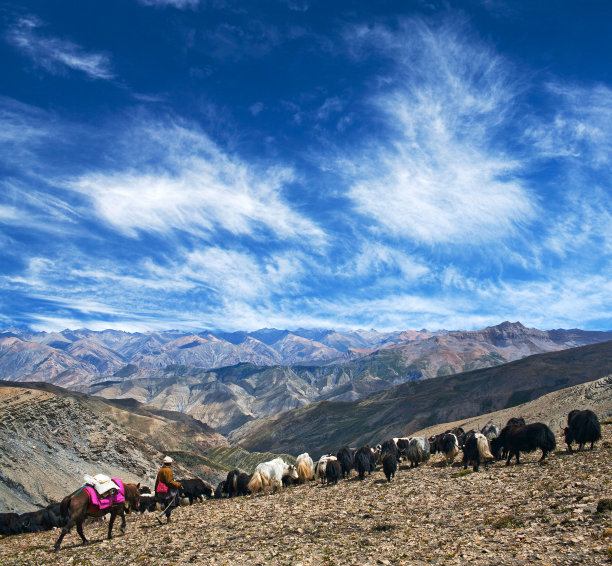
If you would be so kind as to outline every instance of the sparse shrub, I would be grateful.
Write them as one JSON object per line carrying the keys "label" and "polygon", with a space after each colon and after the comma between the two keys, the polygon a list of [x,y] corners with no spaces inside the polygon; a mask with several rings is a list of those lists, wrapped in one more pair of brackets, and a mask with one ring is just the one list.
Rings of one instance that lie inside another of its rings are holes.
{"label": "sparse shrub", "polygon": [[524,523],[520,519],[515,516],[510,514],[506,514],[492,519],[490,521],[491,526],[496,529],[512,528],[516,529],[524,526]]}
{"label": "sparse shrub", "polygon": [[454,477],[460,477],[468,475],[474,473],[472,469],[465,469],[458,472],[455,475],[454,473]]}

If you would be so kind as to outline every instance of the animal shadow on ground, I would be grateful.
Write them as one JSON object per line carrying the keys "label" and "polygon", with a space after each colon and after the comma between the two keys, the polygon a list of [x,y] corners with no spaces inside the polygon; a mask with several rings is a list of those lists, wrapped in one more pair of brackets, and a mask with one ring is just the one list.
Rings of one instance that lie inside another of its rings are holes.
{"label": "animal shadow on ground", "polygon": [[[105,536],[101,538],[89,538],[86,546],[89,547],[102,543],[108,540]],[[62,550],[77,548],[83,548],[83,544],[79,538],[78,542],[71,544],[65,544],[62,546]],[[126,535],[122,534],[117,534],[113,535],[113,539],[117,539]],[[55,554],[55,551],[52,546],[49,552],[51,554]]]}

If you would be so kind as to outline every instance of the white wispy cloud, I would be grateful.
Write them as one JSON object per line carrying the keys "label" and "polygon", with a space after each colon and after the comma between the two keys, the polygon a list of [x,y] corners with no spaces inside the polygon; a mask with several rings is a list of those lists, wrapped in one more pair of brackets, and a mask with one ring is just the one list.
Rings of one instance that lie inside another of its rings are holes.
{"label": "white wispy cloud", "polygon": [[[157,146],[152,150],[163,156],[163,162],[134,170],[88,173],[68,183],[71,188],[88,196],[91,200],[97,215],[121,233],[136,237],[140,231],[162,233],[185,231],[206,238],[219,229],[235,234],[256,237],[273,234],[276,238],[312,238],[320,243],[324,236],[323,230],[293,208],[283,196],[284,187],[295,179],[291,169],[276,167],[261,170],[221,151],[205,134],[177,126],[160,125],[139,131],[144,143],[135,150],[140,157],[147,152],[147,143]],[[145,159],[154,159],[155,155],[147,154]],[[131,132],[131,139],[138,138],[138,134]],[[152,128],[156,131],[148,138]]]}
{"label": "white wispy cloud", "polygon": [[570,162],[577,159],[581,168],[585,166],[609,168],[612,160],[612,89],[605,85],[577,85],[549,82],[546,89],[554,112],[549,120],[541,119],[525,131],[525,140],[536,148],[540,157],[545,159],[554,158],[565,158]]}
{"label": "white wispy cloud", "polygon": [[531,155],[536,162],[555,172],[547,184],[547,213],[541,240],[541,254],[549,252],[575,264],[581,264],[584,272],[591,271],[593,262],[607,263],[612,250],[612,197],[610,191],[612,183],[612,89],[600,84],[584,84],[578,85],[549,82],[546,89],[550,102],[548,115],[534,119],[524,134],[524,140],[532,149]]}
{"label": "white wispy cloud", "polygon": [[212,246],[187,253],[170,266],[161,266],[149,263],[150,272],[159,280],[178,282],[213,293],[220,300],[227,303],[236,301],[255,302],[265,302],[272,294],[281,292],[289,294],[296,289],[299,280],[304,276],[305,270],[299,253],[284,253],[272,254],[267,257],[258,257],[253,253]]}
{"label": "white wispy cloud", "polygon": [[236,251],[213,246],[177,256],[173,262],[162,264],[146,258],[129,266],[122,262],[102,261],[74,251],[51,259],[40,257],[31,258],[25,271],[21,275],[0,277],[1,286],[15,290],[26,290],[30,299],[43,302],[49,310],[64,313],[56,318],[32,312],[33,327],[43,329],[74,327],[77,319],[90,328],[157,329],[172,328],[195,329],[209,328],[232,329],[257,328],[271,321],[290,320],[292,311],[289,306],[279,308],[277,298],[291,303],[290,297],[299,297],[307,273],[301,260],[292,253],[274,254],[262,259],[246,251]]}
{"label": "white wispy cloud", "polygon": [[395,247],[375,241],[363,241],[356,249],[350,260],[337,268],[337,275],[354,278],[394,276],[401,285],[421,280],[430,274],[430,269],[422,259],[414,257]]}
{"label": "white wispy cloud", "polygon": [[463,29],[448,25],[433,27],[419,20],[405,21],[399,32],[380,27],[353,29],[346,41],[362,56],[364,46],[374,46],[392,61],[391,72],[380,78],[381,87],[371,103],[380,111],[387,128],[386,139],[369,145],[353,168],[355,179],[348,193],[358,211],[373,220],[378,230],[426,244],[440,243],[478,245],[515,235],[520,228],[536,217],[537,208],[534,198],[518,178],[521,168],[518,161],[504,153],[502,145],[493,143],[502,126],[511,118],[512,101],[517,90],[507,70],[507,63],[484,44],[466,35]]}
{"label": "white wispy cloud", "polygon": [[82,72],[92,79],[109,80],[115,77],[111,67],[110,57],[105,53],[87,51],[81,46],[69,40],[42,34],[43,22],[35,16],[30,15],[19,19],[6,35],[7,41],[33,60],[37,65],[54,74],[63,72],[67,69]]}

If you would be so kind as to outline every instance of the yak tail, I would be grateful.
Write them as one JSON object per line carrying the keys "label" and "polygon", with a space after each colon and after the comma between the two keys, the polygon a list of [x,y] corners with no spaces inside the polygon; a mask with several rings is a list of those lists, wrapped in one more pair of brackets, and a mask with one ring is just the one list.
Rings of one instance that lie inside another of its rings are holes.
{"label": "yak tail", "polygon": [[480,460],[494,459],[494,458],[490,451],[487,439],[482,435],[478,435],[477,441],[478,451],[479,456]]}
{"label": "yak tail", "polygon": [[255,493],[263,489],[263,482],[261,476],[259,472],[255,472],[252,477],[248,484],[248,489],[253,493]]}
{"label": "yak tail", "polygon": [[594,442],[602,439],[601,431],[601,427],[599,422],[596,418],[594,419],[589,419],[587,422],[587,435],[588,441]]}
{"label": "yak tail", "polygon": [[313,475],[312,469],[307,462],[301,461],[297,467],[298,476],[301,481],[305,482],[312,479]]}

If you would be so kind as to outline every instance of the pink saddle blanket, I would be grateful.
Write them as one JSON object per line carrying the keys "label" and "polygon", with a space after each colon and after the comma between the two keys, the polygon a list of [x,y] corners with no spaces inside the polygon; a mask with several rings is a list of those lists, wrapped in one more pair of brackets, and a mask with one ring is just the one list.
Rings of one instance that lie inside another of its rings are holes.
{"label": "pink saddle blanket", "polygon": [[83,489],[87,492],[90,499],[90,503],[102,510],[110,507],[111,506],[125,501],[124,492],[124,487],[120,479],[112,478],[112,481],[116,483],[119,487],[119,491],[113,495],[103,498],[90,486],[85,486]]}

